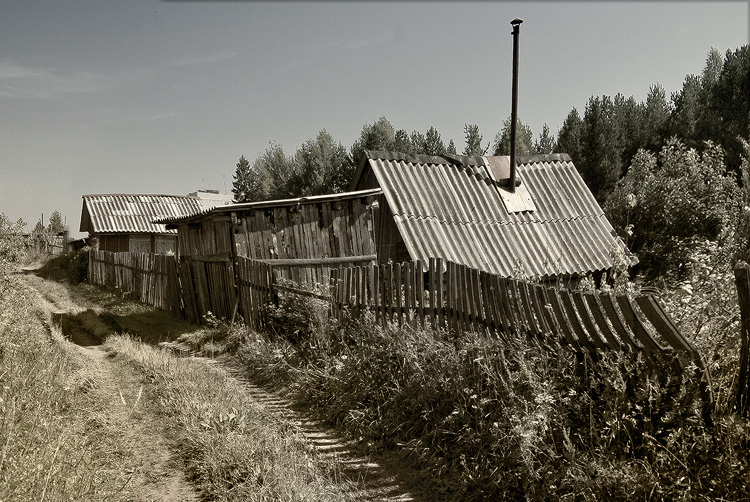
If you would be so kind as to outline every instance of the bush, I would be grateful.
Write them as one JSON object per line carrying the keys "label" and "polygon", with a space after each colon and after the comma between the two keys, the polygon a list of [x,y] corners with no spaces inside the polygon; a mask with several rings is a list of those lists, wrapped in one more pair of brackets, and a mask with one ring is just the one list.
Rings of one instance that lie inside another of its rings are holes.
{"label": "bush", "polygon": [[9,219],[4,213],[0,213],[0,262],[19,262],[25,251],[25,245],[23,235],[23,230],[26,224],[21,218],[14,222]]}
{"label": "bush", "polygon": [[736,181],[727,174],[721,149],[709,142],[702,154],[687,148],[680,142],[673,139],[667,143],[658,156],[642,150],[637,153],[626,176],[621,179],[604,206],[605,213],[617,231],[640,260],[637,270],[641,270],[650,278],[669,275],[682,276],[694,242],[703,240],[724,241],[730,237],[735,225],[739,200],[739,193]]}

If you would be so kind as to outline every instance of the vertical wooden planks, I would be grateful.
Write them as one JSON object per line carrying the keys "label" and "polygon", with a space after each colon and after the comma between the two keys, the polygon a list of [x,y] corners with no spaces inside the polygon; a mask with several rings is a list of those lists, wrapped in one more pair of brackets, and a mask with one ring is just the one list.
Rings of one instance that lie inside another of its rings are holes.
{"label": "vertical wooden planks", "polygon": [[425,291],[423,265],[421,261],[417,260],[415,266],[416,280],[417,278],[416,289],[417,298],[416,296],[417,312],[420,326],[424,328],[425,326],[424,299],[425,301],[424,294]]}
{"label": "vertical wooden planks", "polygon": [[436,300],[437,280],[437,275],[438,275],[435,258],[430,257],[428,267],[429,267],[428,278],[428,290],[429,308],[428,313],[431,327],[435,328],[437,327],[436,320],[437,298]]}
{"label": "vertical wooden planks", "polygon": [[395,288],[395,305],[397,309],[397,319],[399,327],[403,326],[403,308],[402,285],[402,279],[403,281],[402,272],[402,263],[397,263],[393,265],[395,270],[393,287]]}

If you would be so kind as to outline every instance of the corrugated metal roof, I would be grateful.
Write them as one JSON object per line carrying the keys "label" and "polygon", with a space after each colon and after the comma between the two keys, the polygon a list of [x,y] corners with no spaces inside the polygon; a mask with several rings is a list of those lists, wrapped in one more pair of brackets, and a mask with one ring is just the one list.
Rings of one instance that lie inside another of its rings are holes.
{"label": "corrugated metal roof", "polygon": [[426,260],[430,257],[439,257],[476,268],[509,276],[518,268],[531,275],[547,276],[588,273],[611,268],[610,250],[614,246],[624,246],[568,156],[564,154],[519,158],[517,176],[533,199],[533,211],[509,212],[499,192],[507,189],[496,182],[488,170],[491,159],[485,157],[427,156],[368,151],[355,176],[355,184],[366,169],[372,169],[383,191],[408,250],[413,259]]}
{"label": "corrugated metal roof", "polygon": [[93,194],[83,196],[83,204],[80,231],[87,231],[91,233],[142,233],[175,234],[176,230],[167,230],[164,224],[153,223],[153,220],[171,217],[182,217],[198,213],[203,210],[200,200],[196,197],[173,195],[129,194]]}
{"label": "corrugated metal roof", "polygon": [[195,220],[208,215],[210,213],[214,214],[223,213],[253,209],[258,209],[321,203],[326,202],[339,201],[364,197],[371,195],[379,194],[383,191],[379,188],[333,194],[329,194],[288,199],[272,200],[233,204],[219,206],[182,217],[169,217],[157,219],[158,223],[175,224]]}

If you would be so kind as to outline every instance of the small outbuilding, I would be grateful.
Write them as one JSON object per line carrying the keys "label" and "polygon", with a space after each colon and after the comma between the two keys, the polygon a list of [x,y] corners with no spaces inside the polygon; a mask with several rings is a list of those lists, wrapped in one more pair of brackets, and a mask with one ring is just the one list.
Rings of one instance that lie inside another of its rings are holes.
{"label": "small outbuilding", "polygon": [[88,232],[89,243],[94,236],[98,239],[98,248],[103,251],[118,252],[131,252],[164,254],[177,253],[177,232],[166,228],[165,224],[153,223],[154,220],[170,217],[184,217],[203,211],[203,206],[197,197],[172,195],[134,194],[92,194],[82,196],[83,200],[80,227],[80,232]]}
{"label": "small outbuilding", "polygon": [[[431,256],[507,277],[518,274],[543,278],[573,278],[591,274],[596,275],[613,268],[613,254],[620,254],[633,265],[636,260],[618,236],[567,154],[554,154],[519,157],[513,174],[508,156],[411,155],[387,151],[365,151],[350,185],[351,190],[382,189],[379,207],[374,217],[376,251],[379,263],[421,260],[425,264]],[[511,176],[516,181],[511,189]]]}

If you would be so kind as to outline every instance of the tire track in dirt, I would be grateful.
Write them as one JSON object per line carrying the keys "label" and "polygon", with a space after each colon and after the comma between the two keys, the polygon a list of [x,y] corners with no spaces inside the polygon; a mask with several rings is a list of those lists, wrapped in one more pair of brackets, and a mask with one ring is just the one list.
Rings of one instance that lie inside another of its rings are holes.
{"label": "tire track in dirt", "polygon": [[[98,409],[92,411],[89,421],[91,426],[105,428],[128,454],[122,461],[122,468],[132,491],[139,502],[190,502],[200,500],[200,496],[179,467],[165,437],[160,432],[160,423],[157,416],[146,406],[139,374],[133,370],[114,365],[101,345],[74,345],[79,353],[86,358],[86,372],[93,384],[90,392],[97,396]],[[50,324],[55,314],[78,314],[93,307],[100,313],[103,309],[84,299],[85,308],[70,295],[68,288],[58,283],[27,275],[25,283],[38,297],[39,315],[51,337],[60,337],[59,325],[55,326],[56,336]]]}
{"label": "tire track in dirt", "polygon": [[[135,467],[130,467],[131,483],[142,500],[163,500],[169,502],[201,500],[174,461],[166,439],[160,435],[158,422],[153,414],[138,406],[139,396],[143,389],[136,375],[131,371],[124,372],[119,365],[116,369],[101,345],[77,346],[78,350],[89,358],[98,376],[97,390],[106,406],[104,422],[118,425],[116,429],[132,451]],[[336,474],[347,489],[346,497],[352,501],[415,502],[436,500],[417,491],[405,488],[404,470],[398,467],[394,468],[386,458],[375,460],[361,451],[356,442],[346,439],[305,412],[294,409],[291,402],[254,384],[239,369],[208,358],[194,358],[222,370],[230,377],[241,383],[248,399],[263,406],[270,413],[295,427],[322,456],[338,467]],[[52,313],[76,315],[90,311],[96,314],[111,314],[110,309],[73,292],[66,285],[27,274],[27,283],[38,295],[40,304],[44,306],[44,318],[54,321]]]}
{"label": "tire track in dirt", "polygon": [[95,390],[104,406],[103,414],[99,420],[104,420],[108,428],[117,431],[119,438],[130,454],[126,471],[130,471],[129,482],[138,499],[143,501],[188,502],[201,500],[199,495],[179,468],[173,454],[169,448],[167,439],[160,434],[160,424],[158,418],[143,403],[143,387],[139,374],[120,365],[116,367],[109,360],[107,352],[100,346],[78,346],[78,350],[90,359],[96,373],[96,386]]}
{"label": "tire track in dirt", "polygon": [[423,495],[420,491],[406,488],[403,482],[403,469],[395,469],[388,465],[386,461],[374,458],[361,452],[356,442],[345,438],[312,417],[309,413],[296,409],[290,401],[257,385],[245,376],[242,370],[231,365],[211,359],[204,360],[225,372],[229,376],[240,382],[248,397],[279,418],[295,426],[301,434],[319,453],[322,457],[334,460],[341,470],[340,474],[344,481],[351,485],[353,489],[346,495],[357,501],[410,502],[428,502],[436,498]]}

